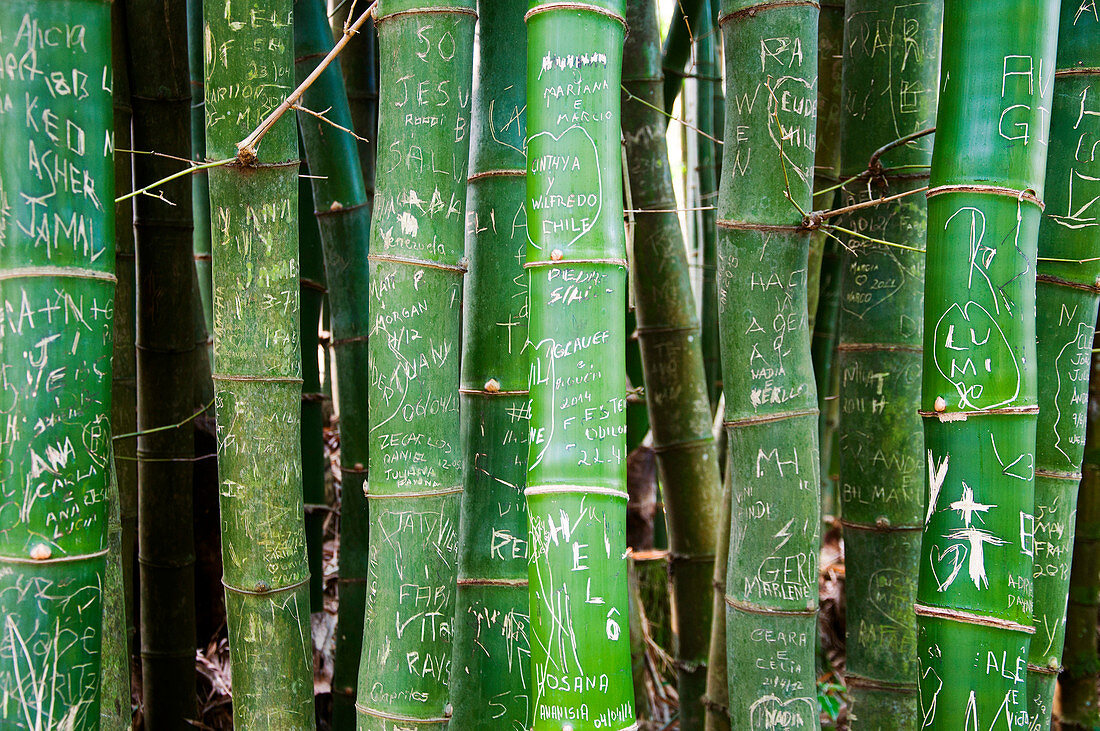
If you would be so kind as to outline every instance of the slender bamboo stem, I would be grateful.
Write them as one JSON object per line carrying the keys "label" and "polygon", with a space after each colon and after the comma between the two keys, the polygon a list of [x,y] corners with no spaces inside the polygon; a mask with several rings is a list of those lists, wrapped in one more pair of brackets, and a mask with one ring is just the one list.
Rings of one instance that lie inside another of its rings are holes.
{"label": "slender bamboo stem", "polygon": [[922,728],[956,730],[968,726],[1006,728],[1027,718],[1025,680],[1028,649],[1032,633],[1032,575],[1036,533],[1033,512],[1036,411],[1035,302],[1034,273],[1043,184],[1059,3],[1010,0],[945,0],[940,93],[928,204],[922,396],[928,489],[916,607],[918,680]]}
{"label": "slender bamboo stem", "polygon": [[446,721],[455,603],[462,460],[456,438],[460,432],[459,400],[464,231],[474,27],[477,17],[474,0],[445,0],[427,8],[412,0],[383,0],[376,14],[383,69],[389,74],[381,87],[378,186],[370,243],[369,308],[373,317],[369,345],[370,419],[369,460],[370,540],[366,608],[356,707],[360,731],[391,728],[438,729]]}
{"label": "slender bamboo stem", "polygon": [[535,730],[635,729],[630,659],[625,548],[625,380],[624,376],[625,242],[620,137],[620,77],[625,29],[623,0],[597,0],[587,5],[534,1],[527,15],[528,49],[527,267],[529,272],[531,434],[526,494],[530,518],[530,592]]}
{"label": "slender bamboo stem", "polygon": [[818,490],[817,396],[812,374],[806,292],[809,232],[800,228],[803,212],[810,205],[814,166],[818,57],[818,9],[816,3],[763,3],[723,0],[721,20],[726,47],[726,129],[719,202],[719,299],[728,458],[732,495],[732,515],[726,588],[727,648],[731,727],[738,729],[772,729],[780,717],[787,728],[818,727],[814,655],[817,602]]}
{"label": "slender bamboo stem", "polygon": [[[704,33],[713,31],[713,23],[710,18],[710,6],[708,0],[675,0],[668,29],[663,47],[660,66],[663,78],[663,102],[656,109],[663,109],[666,115],[671,115],[675,101],[682,89],[685,76],[685,66],[688,62],[695,43],[701,39]],[[705,71],[696,64],[696,72],[701,77],[705,77]],[[708,29],[704,31],[702,24],[704,16],[708,16]],[[667,116],[663,123],[667,125]]]}
{"label": "slender bamboo stem", "polygon": [[[633,254],[634,294],[650,424],[668,519],[673,645],[678,674],[680,729],[696,731],[703,729],[707,655],[711,621],[709,606],[713,576],[714,548],[717,542],[721,484],[711,429],[711,417],[696,310],[678,215],[665,211],[676,208],[662,117],[648,106],[623,99],[623,124],[632,200],[636,208]],[[624,51],[629,62],[622,82],[630,94],[660,108],[663,85],[655,1],[628,3],[626,19],[631,30]]]}
{"label": "slender bamboo stem", "polygon": [[1100,725],[1100,694],[1097,689],[1100,672],[1100,652],[1096,639],[1097,618],[1100,613],[1100,449],[1100,352],[1097,348],[1100,339],[1094,338],[1089,386],[1086,437],[1082,470],[1083,474],[1077,506],[1068,602],[1064,661],[1065,669],[1059,678],[1061,728],[1067,731],[1090,731]]}
{"label": "slender bamboo stem", "polygon": [[[847,652],[845,680],[849,690],[851,729],[919,729],[917,688],[915,603],[924,505],[924,455],[921,419],[913,407],[920,399],[924,258],[920,252],[927,232],[926,176],[895,173],[895,166],[926,165],[931,162],[932,140],[925,135],[880,153],[887,143],[928,127],[935,120],[943,4],[937,0],[921,4],[852,0],[846,4],[842,92],[847,104],[841,121],[841,180],[867,170],[869,157],[886,155],[869,182],[858,181],[842,192],[843,206],[831,212],[852,231],[912,246],[902,249],[841,236],[839,245],[850,250],[844,261],[836,368],[839,372],[839,489],[845,551]],[[902,103],[903,90],[924,89],[916,103]]]}
{"label": "slender bamboo stem", "polygon": [[1027,691],[1030,728],[1045,730],[1050,727],[1056,681],[1064,644],[1077,495],[1085,446],[1090,354],[1100,298],[1100,264],[1094,256],[1100,249],[1100,226],[1090,209],[1100,190],[1100,161],[1081,150],[1095,143],[1100,132],[1100,48],[1096,41],[1100,28],[1098,17],[1071,2],[1062,4],[1046,175],[1048,195],[1039,231],[1036,297],[1039,414],[1036,443],[1034,613],[1035,636],[1029,650]]}
{"label": "slender bamboo stem", "polygon": [[101,0],[21,1],[0,4],[0,56],[6,59],[0,119],[0,353],[0,455],[0,620],[0,726],[26,731],[48,728],[98,728],[100,719],[101,644],[107,539],[115,253],[111,78],[111,5]]}
{"label": "slender bamboo stem", "polygon": [[524,25],[525,0],[482,0],[479,4],[478,68],[473,87],[470,175],[467,198],[466,252],[470,262],[464,292],[461,398],[464,469],[454,646],[450,684],[453,713],[450,728],[478,731],[530,728],[532,720],[529,681],[531,675],[527,567],[527,511],[522,492],[526,482],[528,411],[527,374],[527,278],[524,268],[527,238],[523,218],[525,182],[526,31]]}
{"label": "slender bamboo stem", "polygon": [[[301,371],[297,231],[297,134],[293,119],[283,119],[270,130],[256,160],[216,167],[209,171],[213,260],[214,346],[223,565],[233,684],[234,723],[240,729],[314,729],[308,588],[300,450]],[[207,2],[204,13],[206,143],[208,158],[224,159],[237,154],[237,143],[269,109],[276,108],[293,87],[292,3],[288,0],[264,0],[247,8]]]}
{"label": "slender bamboo stem", "polygon": [[702,260],[701,344],[706,375],[706,383],[712,410],[716,408],[721,390],[721,363],[718,333],[716,204],[718,188],[718,147],[711,138],[715,132],[715,100],[720,97],[721,91],[719,55],[720,35],[712,20],[711,4],[718,0],[704,0],[699,22],[697,45],[699,81],[697,106],[698,126],[702,133],[696,137],[700,201],[705,205],[699,214]]}

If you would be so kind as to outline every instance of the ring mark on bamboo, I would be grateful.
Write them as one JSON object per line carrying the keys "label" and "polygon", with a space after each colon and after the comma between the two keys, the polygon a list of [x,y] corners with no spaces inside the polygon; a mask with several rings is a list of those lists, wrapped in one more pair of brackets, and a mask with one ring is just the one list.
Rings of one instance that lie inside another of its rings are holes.
{"label": "ring mark on bamboo", "polygon": [[355,707],[358,713],[388,720],[397,721],[405,723],[424,724],[440,724],[448,722],[450,718],[449,716],[430,718],[418,718],[390,713],[368,707],[356,702]]}
{"label": "ring mark on bamboo", "polygon": [[1100,293],[1100,285],[1075,282],[1051,275],[1043,274],[1036,274],[1036,281],[1084,291],[1095,294]]}
{"label": "ring mark on bamboo", "polygon": [[974,184],[944,185],[929,189],[926,194],[926,198],[931,198],[938,195],[952,193],[980,193],[1005,196],[1036,204],[1041,210],[1045,210],[1045,203],[1038,199],[1033,190],[1021,190],[1000,186]]}
{"label": "ring mark on bamboo", "polygon": [[841,352],[903,352],[920,354],[924,349],[920,346],[913,346],[901,344],[879,343],[841,343],[837,345],[837,350]]}
{"label": "ring mark on bamboo", "polygon": [[247,375],[212,374],[212,380],[216,381],[239,382],[275,383],[298,384],[303,384],[303,379],[299,377],[252,376]]}
{"label": "ring mark on bamboo", "polygon": [[861,530],[886,533],[895,532],[915,532],[922,531],[924,527],[920,525],[880,525],[877,523],[862,523],[840,519],[839,523],[846,528],[851,528],[857,530]]}
{"label": "ring mark on bamboo", "polygon": [[1080,481],[1084,475],[1080,472],[1049,470],[1035,469],[1035,477],[1044,477],[1054,479],[1070,480],[1075,481]]}
{"label": "ring mark on bamboo", "polygon": [[809,409],[781,412],[753,417],[737,420],[723,421],[723,426],[729,428],[734,428],[759,424],[777,421],[804,416],[819,415],[819,409],[815,408]]}
{"label": "ring mark on bamboo", "polygon": [[1075,67],[1077,68],[1059,69],[1055,70],[1055,78],[1082,75],[1100,75],[1100,67]]}
{"label": "ring mark on bamboo", "polygon": [[609,488],[594,486],[568,485],[544,485],[525,488],[524,492],[526,496],[542,495],[549,494],[591,494],[604,495],[624,499],[628,498],[627,492]]}
{"label": "ring mark on bamboo", "polygon": [[392,255],[374,254],[369,254],[368,261],[397,263],[428,268],[433,268],[460,274],[466,274],[468,266],[464,263],[453,265],[445,264],[428,260],[424,260],[411,257],[405,257]]}
{"label": "ring mark on bamboo", "polygon": [[712,553],[710,554],[687,554],[668,552],[667,555],[670,562],[685,563],[713,563],[716,559],[716,555]]}
{"label": "ring mark on bamboo", "polygon": [[193,557],[189,560],[185,561],[172,561],[154,560],[144,556],[139,553],[138,558],[139,565],[152,568],[165,569],[189,569],[194,567],[195,561]]}
{"label": "ring mark on bamboo", "polygon": [[611,10],[598,6],[586,3],[572,2],[550,2],[531,9],[524,16],[525,23],[533,16],[546,12],[557,10],[577,10],[594,13],[614,20],[621,24],[625,33],[630,32],[625,17]]}
{"label": "ring mark on bamboo", "polygon": [[317,291],[323,293],[327,293],[327,287],[322,283],[306,278],[300,278],[299,281],[300,287]]}
{"label": "ring mark on bamboo", "polygon": [[0,271],[0,281],[21,278],[58,277],[95,280],[108,282],[114,284],[118,282],[116,276],[110,273],[77,267],[66,267],[42,266],[40,267],[27,267],[7,269]]}
{"label": "ring mark on bamboo", "polygon": [[790,233],[805,232],[808,234],[809,230],[801,225],[779,225],[745,222],[722,219],[716,219],[716,227],[731,230],[749,230],[773,232],[792,232]]}
{"label": "ring mark on bamboo", "polygon": [[471,8],[455,7],[427,6],[429,7],[414,8],[398,11],[382,16],[374,15],[374,23],[376,28],[383,23],[404,16],[422,14],[452,14],[471,15],[475,18],[478,17],[477,11]]}
{"label": "ring mark on bamboo", "polygon": [[735,19],[739,19],[745,17],[753,17],[759,12],[776,9],[805,6],[806,7],[812,7],[820,10],[820,4],[812,0],[774,0],[771,2],[764,2],[729,13],[724,14],[719,16],[718,21],[720,27],[726,23]]}
{"label": "ring mark on bamboo", "polygon": [[1037,415],[1040,407],[1036,406],[1026,406],[1004,407],[992,409],[980,409],[969,411],[941,412],[935,411],[917,410],[920,416],[926,418],[936,418],[943,422],[964,421],[973,416],[1001,416],[1024,415]]}
{"label": "ring mark on bamboo", "polygon": [[1061,673],[1064,668],[1060,665],[1053,668],[1045,666],[1036,665],[1029,662],[1027,665],[1027,671],[1045,675],[1057,675]]}
{"label": "ring mark on bamboo", "polygon": [[458,586],[489,586],[512,587],[526,587],[530,584],[527,579],[504,579],[482,578],[462,578],[457,580]]}
{"label": "ring mark on bamboo", "polygon": [[931,606],[915,603],[914,610],[918,616],[942,619],[963,623],[979,625],[1031,634],[1035,634],[1036,631],[1034,627],[1023,625],[1013,621],[985,615],[981,615],[959,610]]}
{"label": "ring mark on bamboo", "polygon": [[525,177],[527,171],[523,169],[493,169],[471,174],[467,177],[467,183],[471,183],[483,179],[495,177]]}
{"label": "ring mark on bamboo", "polygon": [[877,680],[846,671],[844,675],[845,679],[847,685],[889,692],[894,692],[908,694],[916,694],[918,691],[916,684],[898,683],[893,683]]}
{"label": "ring mark on bamboo", "polygon": [[603,259],[567,259],[538,261],[528,262],[524,263],[524,269],[547,266],[562,266],[584,264],[606,264],[619,266],[625,268],[628,266],[626,259],[610,258]]}
{"label": "ring mark on bamboo", "polygon": [[220,582],[226,590],[239,594],[255,596],[268,596],[282,593],[286,593],[307,585],[310,580],[308,573],[305,578],[295,583],[285,586],[261,590],[252,590],[235,587],[227,583],[223,577]]}
{"label": "ring mark on bamboo", "polygon": [[650,326],[648,327],[640,326],[636,328],[635,332],[640,335],[655,334],[671,334],[687,332],[698,332],[700,328],[696,325],[675,326]]}
{"label": "ring mark on bamboo", "polygon": [[14,556],[0,556],[0,565],[5,564],[14,564],[35,565],[69,563],[95,559],[108,555],[108,548],[103,550],[87,554],[80,554],[51,558],[47,557],[42,559],[26,558]]}
{"label": "ring mark on bamboo", "polygon": [[476,389],[460,388],[459,393],[464,395],[490,397],[503,396],[525,396],[529,395],[529,390],[518,390],[504,391],[506,390],[491,391],[483,389]]}
{"label": "ring mark on bamboo", "polygon": [[368,336],[355,336],[353,337],[333,339],[331,342],[334,347],[339,346],[356,343],[366,342],[370,341]]}
{"label": "ring mark on bamboo", "polygon": [[303,392],[302,397],[302,401],[309,403],[320,402],[324,402],[328,397],[323,393],[307,393]]}
{"label": "ring mark on bamboo", "polygon": [[418,492],[388,493],[383,494],[370,492],[365,488],[364,493],[368,499],[399,499],[426,498],[443,496],[462,493],[464,488],[460,486],[435,490],[431,490]]}
{"label": "ring mark on bamboo", "polygon": [[348,467],[341,465],[340,469],[342,473],[346,474],[357,475],[365,475],[369,472],[366,468],[358,467]]}
{"label": "ring mark on bamboo", "polygon": [[816,616],[817,612],[816,607],[810,608],[803,610],[785,610],[770,608],[739,601],[727,595],[724,598],[726,604],[730,607],[744,613],[763,615],[794,616]]}
{"label": "ring mark on bamboo", "polygon": [[143,658],[176,658],[180,659],[185,658],[194,659],[194,651],[161,651],[142,648],[139,655]]}

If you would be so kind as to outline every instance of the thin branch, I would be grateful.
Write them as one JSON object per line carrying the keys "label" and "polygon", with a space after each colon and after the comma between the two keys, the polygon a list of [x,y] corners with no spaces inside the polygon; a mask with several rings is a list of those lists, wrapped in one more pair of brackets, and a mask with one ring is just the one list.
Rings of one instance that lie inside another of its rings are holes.
{"label": "thin branch", "polygon": [[918,248],[868,236],[864,234],[833,224],[822,224],[822,230],[829,229],[841,232],[869,242],[900,249],[918,253],[925,253],[925,249]]}
{"label": "thin branch", "polygon": [[624,85],[620,84],[622,90],[631,101],[635,101],[650,109],[658,112],[671,120],[675,121],[687,128],[688,128],[720,145],[724,145],[723,141],[705,132],[683,119],[675,116],[652,104],[638,97],[631,92]]}
{"label": "thin branch", "polygon": [[192,415],[180,422],[174,424],[137,431],[114,436],[111,439],[118,440],[151,434],[178,428],[194,420],[203,414],[215,403],[213,399]]}
{"label": "thin branch", "polygon": [[895,140],[881,147],[874,152],[871,157],[868,164],[868,170],[874,173],[880,172],[883,168],[879,160],[883,154],[891,150],[926,136],[935,132],[936,127],[932,126]]}
{"label": "thin branch", "polygon": [[897,194],[879,198],[844,207],[823,211],[814,211],[808,216],[803,224],[804,228],[813,229],[819,228],[825,219],[895,201],[911,195],[928,191],[930,186],[923,187]]}
{"label": "thin branch", "polygon": [[338,129],[352,135],[355,139],[368,144],[369,140],[357,134],[352,130],[332,121],[325,116],[328,111],[331,111],[331,107],[321,112],[317,112],[296,103],[292,105],[292,108],[298,111],[304,112],[317,118]]}
{"label": "thin branch", "polygon": [[253,164],[256,159],[256,151],[263,138],[285,113],[294,107],[304,93],[320,76],[343,50],[350,40],[374,13],[378,0],[374,0],[362,14],[353,23],[345,28],[340,39],[325,57],[302,83],[241,142],[237,143],[238,158],[242,164]]}
{"label": "thin branch", "polygon": [[182,157],[154,151],[147,151],[119,148],[115,148],[115,152],[120,152],[135,155],[149,155],[191,164],[195,161],[190,158]]}
{"label": "thin branch", "polygon": [[[144,187],[133,191],[115,199],[115,204],[120,203],[143,194],[150,194],[150,191],[159,186],[194,173],[230,164],[236,162],[237,158],[230,158],[201,164],[192,164],[187,168],[148,185]],[[163,198],[162,196],[152,196]]]}

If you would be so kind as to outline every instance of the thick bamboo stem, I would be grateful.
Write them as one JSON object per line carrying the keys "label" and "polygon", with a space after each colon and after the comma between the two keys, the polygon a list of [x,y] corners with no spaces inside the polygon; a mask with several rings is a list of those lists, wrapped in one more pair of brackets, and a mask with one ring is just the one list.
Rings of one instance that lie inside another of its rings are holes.
{"label": "thick bamboo stem", "polygon": [[[233,681],[235,726],[250,729],[314,729],[308,586],[301,474],[300,435],[301,374],[297,229],[297,133],[293,118],[283,118],[268,134],[256,161],[215,167],[209,171],[213,259],[214,351],[223,560]],[[207,158],[224,159],[237,155],[237,142],[293,89],[292,3],[288,0],[268,0],[248,8],[208,2],[204,10]]]}
{"label": "thick bamboo stem", "polygon": [[359,731],[394,728],[437,729],[446,722],[455,604],[459,515],[463,462],[458,441],[462,290],[466,263],[463,255],[474,27],[477,17],[474,0],[447,0],[426,8],[413,0],[382,0],[375,17],[386,80],[381,89],[377,193],[370,235],[369,309],[372,314],[369,347],[370,420],[368,497],[370,501],[370,551],[366,579],[368,589],[356,705]]}
{"label": "thick bamboo stem", "polygon": [[763,3],[723,0],[720,22],[725,37],[727,94],[725,146],[719,200],[719,298],[729,476],[732,493],[732,517],[726,585],[728,670],[731,725],[737,729],[771,729],[780,717],[787,727],[818,727],[814,655],[817,602],[818,488],[817,398],[811,363],[806,293],[809,232],[799,227],[811,200],[816,126],[818,6],[810,2]]}
{"label": "thick bamboo stem", "polygon": [[0,57],[8,59],[0,85],[0,265],[0,543],[0,707],[0,727],[29,731],[47,728],[98,728],[100,718],[101,642],[107,537],[110,446],[112,324],[115,292],[114,191],[111,82],[111,5],[103,0],[19,1],[0,3]]}
{"label": "thick bamboo stem", "polygon": [[[924,455],[921,419],[914,408],[920,396],[924,269],[923,244],[926,237],[927,205],[922,192],[928,176],[907,172],[913,167],[931,162],[932,138],[922,137],[887,152],[873,179],[856,181],[842,191],[840,221],[846,228],[911,247],[900,249],[846,237],[836,367],[839,372],[839,489],[845,551],[847,626],[846,682],[851,700],[852,729],[917,729],[920,725],[917,691],[915,600],[924,505]],[[868,169],[868,162],[878,148],[935,122],[942,12],[939,0],[918,5],[850,0],[846,7],[843,68],[843,107],[840,179],[847,179]],[[904,90],[925,89],[915,103],[902,102]]]}
{"label": "thick bamboo stem", "polygon": [[620,137],[620,77],[625,29],[623,0],[598,0],[585,3],[533,2],[527,14],[528,72],[527,258],[530,292],[529,354],[530,358],[531,433],[526,493],[530,519],[530,589],[534,724],[535,730],[635,729],[630,659],[625,548],[626,475],[624,346],[625,340],[625,242]]}
{"label": "thick bamboo stem", "polygon": [[917,596],[917,669],[923,729],[1007,728],[1027,718],[1025,679],[1033,609],[1032,574],[1035,548],[1034,479],[1036,411],[1035,302],[1034,273],[1043,184],[1059,2],[945,0],[940,96],[928,199],[922,408],[928,488]]}

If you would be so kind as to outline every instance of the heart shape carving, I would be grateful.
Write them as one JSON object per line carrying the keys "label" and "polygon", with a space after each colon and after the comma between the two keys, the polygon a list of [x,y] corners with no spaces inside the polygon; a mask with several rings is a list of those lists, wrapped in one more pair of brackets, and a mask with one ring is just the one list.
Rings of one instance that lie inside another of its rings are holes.
{"label": "heart shape carving", "polygon": [[569,233],[574,234],[567,244],[553,246],[566,250],[594,228],[602,213],[602,172],[596,143],[587,130],[579,125],[572,125],[557,135],[547,130],[531,136],[528,145],[528,240],[537,248],[542,248],[532,237],[533,227],[538,227],[540,234]]}

